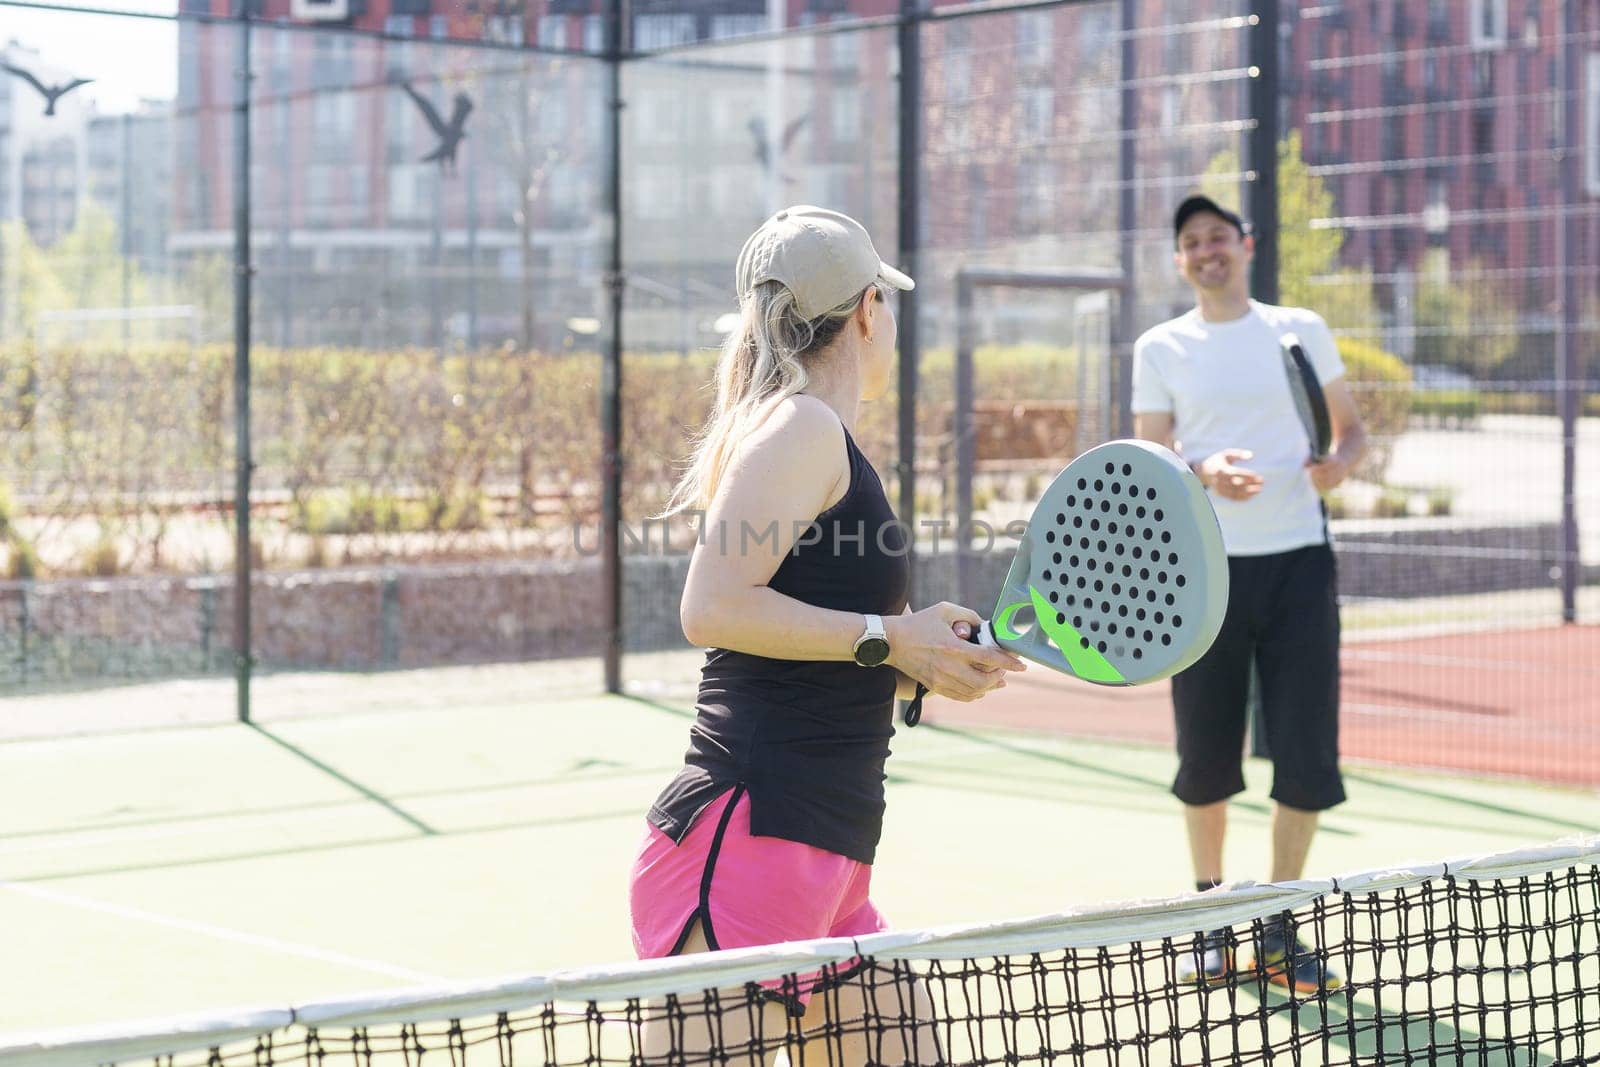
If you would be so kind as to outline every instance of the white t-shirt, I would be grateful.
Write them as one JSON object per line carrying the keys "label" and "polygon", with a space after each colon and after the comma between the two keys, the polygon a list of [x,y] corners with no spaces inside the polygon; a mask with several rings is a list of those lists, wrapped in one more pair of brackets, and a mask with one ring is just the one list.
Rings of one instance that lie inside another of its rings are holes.
{"label": "white t-shirt", "polygon": [[1309,310],[1252,302],[1248,313],[1229,322],[1207,322],[1196,309],[1146,331],[1134,347],[1132,411],[1136,414],[1170,412],[1174,417],[1174,435],[1184,459],[1193,464],[1225,448],[1249,449],[1254,455],[1238,465],[1258,472],[1264,480],[1259,495],[1241,502],[1211,495],[1228,555],[1258,555],[1288,551],[1326,540],[1318,496],[1305,468],[1310,451],[1306,433],[1295,412],[1278,342],[1285,332],[1298,334],[1320,382],[1326,384],[1343,376],[1344,366],[1331,332],[1322,318]]}

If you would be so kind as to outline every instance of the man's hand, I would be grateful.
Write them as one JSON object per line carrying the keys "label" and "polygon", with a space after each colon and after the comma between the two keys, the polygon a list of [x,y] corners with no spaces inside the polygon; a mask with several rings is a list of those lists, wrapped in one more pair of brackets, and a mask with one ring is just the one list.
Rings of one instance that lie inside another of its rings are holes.
{"label": "man's hand", "polygon": [[1247,500],[1259,493],[1263,485],[1263,477],[1258,473],[1239,464],[1253,457],[1253,452],[1243,449],[1224,449],[1204,459],[1196,469],[1196,474],[1207,488],[1220,497],[1235,500]]}
{"label": "man's hand", "polygon": [[1319,462],[1308,459],[1306,466],[1313,484],[1319,494],[1326,493],[1339,485],[1348,477],[1352,465],[1336,454],[1331,454]]}

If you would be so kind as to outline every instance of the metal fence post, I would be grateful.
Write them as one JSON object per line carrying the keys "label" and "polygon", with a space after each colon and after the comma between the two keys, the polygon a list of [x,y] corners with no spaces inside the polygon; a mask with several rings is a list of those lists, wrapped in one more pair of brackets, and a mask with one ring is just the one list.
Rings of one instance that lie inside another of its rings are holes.
{"label": "metal fence post", "polygon": [[400,587],[398,571],[387,569],[381,574],[380,593],[380,666],[387,668],[399,665],[402,634],[402,614],[400,608]]}
{"label": "metal fence post", "polygon": [[252,275],[250,238],[251,216],[251,17],[250,0],[235,0],[240,22],[236,118],[235,203],[234,369],[236,469],[234,508],[236,533],[234,637],[237,715],[240,722],[250,722],[250,691],[253,662],[251,627],[252,556],[250,524],[250,504],[252,469],[250,386],[251,305]]}
{"label": "metal fence post", "polygon": [[[922,29],[921,0],[902,0],[898,34],[900,90],[899,97],[898,224],[899,266],[915,279],[920,273],[922,97],[921,33]],[[900,293],[897,432],[898,440],[899,519],[908,531],[907,556],[915,583],[915,534],[917,519],[916,479],[917,461],[916,439],[918,382],[920,353],[919,292],[915,290]]]}
{"label": "metal fence post", "polygon": [[604,682],[606,693],[621,692],[621,614],[622,562],[618,528],[621,521],[622,455],[623,318],[625,302],[625,279],[623,257],[623,199],[621,163],[624,107],[621,72],[625,40],[625,0],[609,0],[606,49],[609,68],[609,141],[607,185],[611,227],[606,280],[610,306],[610,341],[601,372],[601,528],[604,647]]}
{"label": "metal fence post", "polygon": [[1572,623],[1577,619],[1577,591],[1582,569],[1576,512],[1576,455],[1579,393],[1583,386],[1575,363],[1573,336],[1579,301],[1577,274],[1570,228],[1578,222],[1567,215],[1579,200],[1579,170],[1582,147],[1578,105],[1582,91],[1578,30],[1579,5],[1567,2],[1564,7],[1563,42],[1561,46],[1562,142],[1560,161],[1561,219],[1555,229],[1557,275],[1560,279],[1560,309],[1557,317],[1555,345],[1557,403],[1561,426],[1562,497],[1558,564],[1563,622]]}
{"label": "metal fence post", "polygon": [[[1135,33],[1137,26],[1137,0],[1122,0],[1120,12],[1121,39],[1118,224],[1120,235],[1119,262],[1122,275],[1131,285],[1116,295],[1117,304],[1115,335],[1112,339],[1109,372],[1115,415],[1107,419],[1119,437],[1132,437],[1131,396],[1132,348],[1138,332],[1137,305],[1133,284],[1136,275],[1138,202],[1136,190],[1137,144],[1139,93],[1136,83],[1138,51]],[[1079,352],[1079,381],[1084,375],[1084,352]]]}
{"label": "metal fence post", "polygon": [[[1249,104],[1253,121],[1249,138],[1249,171],[1253,174],[1248,209],[1255,241],[1250,290],[1255,299],[1272,304],[1280,300],[1279,273],[1279,204],[1277,174],[1278,170],[1280,55],[1280,16],[1278,0],[1262,0],[1253,16],[1248,38],[1250,75]],[[1253,669],[1249,699],[1250,754],[1263,759],[1269,755],[1260,701],[1260,688]]]}
{"label": "metal fence post", "polygon": [[25,579],[18,584],[19,602],[19,684],[24,686],[28,683],[30,660],[30,637],[31,625],[29,595],[32,582]]}

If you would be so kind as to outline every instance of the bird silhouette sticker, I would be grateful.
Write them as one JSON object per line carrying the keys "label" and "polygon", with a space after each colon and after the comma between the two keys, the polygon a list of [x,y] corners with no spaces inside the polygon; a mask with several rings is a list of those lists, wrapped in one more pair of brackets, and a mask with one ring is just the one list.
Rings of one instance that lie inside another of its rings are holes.
{"label": "bird silhouette sticker", "polygon": [[92,83],[93,79],[80,78],[54,86],[47,86],[30,71],[8,63],[0,62],[0,67],[17,77],[27,82],[45,98],[46,106],[43,114],[47,117],[54,117],[57,102],[61,97],[86,84]]}
{"label": "bird silhouette sticker", "polygon": [[752,137],[755,158],[765,168],[772,168],[786,155],[800,131],[808,121],[809,115],[803,115],[788,124],[783,130],[779,144],[774,146],[768,134],[766,123],[762,117],[754,116],[747,122],[747,127]]}
{"label": "bird silhouette sticker", "polygon": [[444,169],[453,169],[461,140],[465,137],[465,123],[473,108],[472,99],[464,92],[457,92],[454,97],[452,114],[448,122],[443,119],[438,110],[406,80],[399,85],[415,103],[439,141],[434,150],[422,158],[422,162],[439,162]]}

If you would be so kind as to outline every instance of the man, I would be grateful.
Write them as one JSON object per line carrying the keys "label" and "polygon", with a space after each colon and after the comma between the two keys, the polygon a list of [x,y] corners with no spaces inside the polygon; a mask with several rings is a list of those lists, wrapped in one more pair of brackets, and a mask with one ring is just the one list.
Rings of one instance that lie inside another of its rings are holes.
{"label": "man", "polygon": [[[1230,566],[1230,601],[1222,629],[1207,655],[1172,680],[1179,764],[1173,791],[1183,804],[1196,885],[1200,891],[1221,883],[1227,799],[1243,790],[1242,755],[1252,663],[1259,672],[1261,713],[1274,766],[1271,880],[1300,879],[1320,813],[1345,799],[1337,753],[1339,625],[1334,561],[1320,495],[1341,484],[1365,450],[1366,438],[1333,337],[1321,317],[1307,310],[1262,304],[1249,298],[1247,275],[1255,244],[1239,216],[1204,196],[1191,196],[1178,207],[1174,221],[1176,267],[1195,294],[1196,308],[1143,334],[1135,345],[1133,399],[1136,435],[1178,450],[1206,486],[1218,515]],[[1298,334],[1321,383],[1331,415],[1332,449],[1322,462],[1311,462],[1309,441],[1293,406],[1278,340],[1289,331]],[[1270,925],[1252,963],[1273,981],[1305,992],[1338,987],[1342,978],[1279,923]],[[1203,983],[1225,979],[1237,964],[1227,931],[1211,931],[1198,944],[1179,977]]]}

